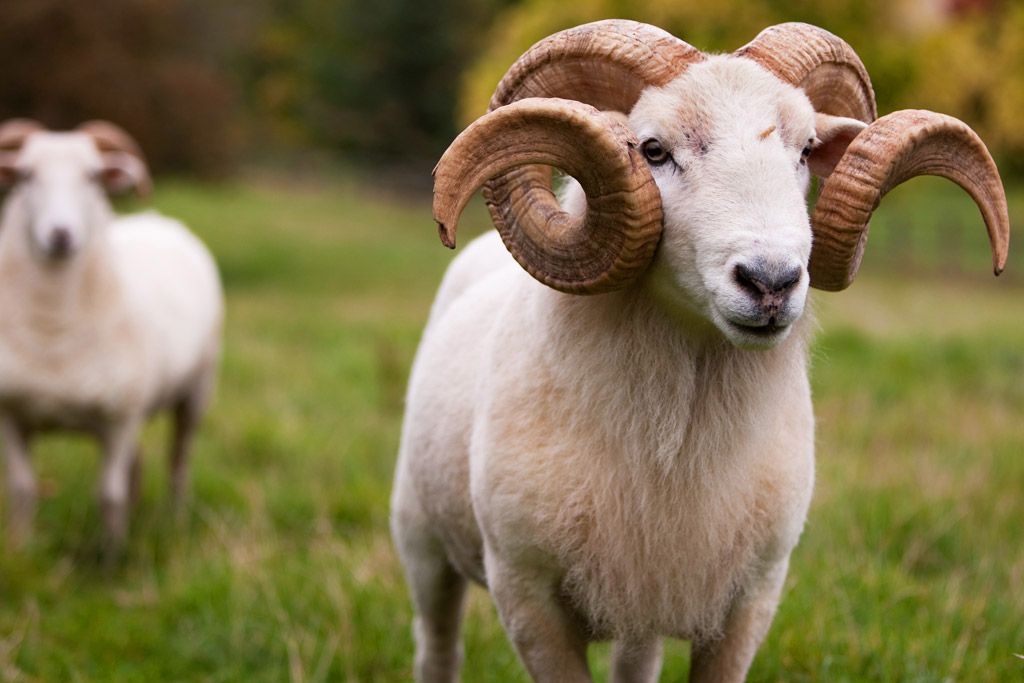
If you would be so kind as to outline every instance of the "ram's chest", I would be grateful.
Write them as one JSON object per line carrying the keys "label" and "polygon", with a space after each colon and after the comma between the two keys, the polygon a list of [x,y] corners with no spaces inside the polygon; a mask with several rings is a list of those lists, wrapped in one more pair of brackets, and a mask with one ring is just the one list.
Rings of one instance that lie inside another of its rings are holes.
{"label": "ram's chest", "polygon": [[127,405],[139,401],[146,389],[141,379],[146,375],[140,368],[145,362],[144,344],[127,331],[113,345],[103,338],[104,332],[98,328],[75,331],[42,339],[29,334],[23,326],[0,334],[0,401],[5,409],[14,411],[28,422],[48,426],[79,426],[83,422],[91,422],[99,415],[117,414]]}
{"label": "ram's chest", "polygon": [[703,470],[664,472],[652,464],[624,466],[590,453],[590,463],[549,453],[513,468],[502,466],[517,459],[510,454],[502,465],[491,460],[490,477],[484,477],[490,498],[475,497],[480,516],[511,562],[545,562],[549,573],[560,577],[562,595],[599,638],[648,633],[688,638],[712,634],[719,628],[732,600],[749,579],[788,554],[798,538],[806,513],[813,474],[812,452],[809,445],[794,457],[787,453],[733,454],[735,463]]}
{"label": "ram's chest", "polygon": [[682,488],[674,492],[627,488],[580,491],[568,507],[577,509],[576,519],[564,519],[567,544],[562,548],[564,567],[563,592],[598,635],[614,635],[637,630],[685,638],[717,630],[733,596],[757,567],[769,544],[771,520],[751,490],[735,490],[728,505],[694,488]]}

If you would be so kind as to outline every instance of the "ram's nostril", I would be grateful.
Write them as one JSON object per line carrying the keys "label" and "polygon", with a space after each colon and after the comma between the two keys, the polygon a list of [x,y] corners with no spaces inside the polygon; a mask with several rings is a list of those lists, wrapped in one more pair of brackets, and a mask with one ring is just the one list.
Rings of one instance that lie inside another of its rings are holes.
{"label": "ram's nostril", "polygon": [[794,266],[787,270],[781,270],[776,275],[772,284],[773,288],[772,291],[776,293],[783,293],[795,287],[800,281],[803,271],[802,266]]}
{"label": "ram's nostril", "polygon": [[734,279],[739,286],[750,294],[755,297],[760,297],[765,291],[757,275],[757,269],[752,268],[742,263],[735,265],[734,272]]}

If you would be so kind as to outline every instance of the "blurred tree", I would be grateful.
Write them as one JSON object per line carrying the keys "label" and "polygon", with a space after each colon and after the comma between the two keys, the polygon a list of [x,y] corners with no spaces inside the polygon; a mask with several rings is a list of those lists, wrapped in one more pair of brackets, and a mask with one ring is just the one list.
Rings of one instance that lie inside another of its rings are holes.
{"label": "blurred tree", "polygon": [[196,0],[92,0],[88,3],[59,0],[34,0],[4,3],[4,20],[0,24],[0,61],[4,66],[3,86],[0,90],[0,119],[16,116],[30,116],[53,128],[69,128],[89,118],[105,118],[123,126],[138,139],[154,169],[219,174],[230,168],[237,140],[232,131],[233,98],[227,81],[210,60],[201,58],[195,39],[204,34],[193,23]]}
{"label": "blurred tree", "polygon": [[313,144],[373,161],[435,158],[455,134],[454,115],[461,72],[482,42],[492,16],[513,0],[442,0],[426,3],[415,0],[377,0],[372,9],[353,0],[299,0],[295,2],[271,0],[271,17],[249,56],[243,78],[248,103],[260,113],[260,126],[272,139]]}
{"label": "blurred tree", "polygon": [[1001,167],[1005,173],[1024,175],[1024,126],[1020,117],[1024,109],[1024,5],[1013,1],[965,9],[958,5],[958,18],[940,29],[922,36],[913,47],[914,54],[912,78],[905,99],[923,108],[930,108],[955,115],[970,123],[990,146],[999,152]]}
{"label": "blurred tree", "polygon": [[415,0],[378,0],[372,8],[352,0],[300,0],[296,2],[273,1],[270,17],[249,57],[244,77],[248,101],[261,116],[259,127],[273,139],[314,144],[374,162],[435,158],[455,134],[454,115],[461,73],[485,36],[483,29],[498,10],[512,3],[508,0],[448,0],[426,3]]}

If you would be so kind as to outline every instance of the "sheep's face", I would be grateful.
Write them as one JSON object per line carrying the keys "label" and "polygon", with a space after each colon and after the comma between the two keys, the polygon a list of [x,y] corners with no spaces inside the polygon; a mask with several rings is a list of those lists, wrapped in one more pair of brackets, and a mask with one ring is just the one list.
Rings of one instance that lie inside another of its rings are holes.
{"label": "sheep's face", "polygon": [[105,193],[127,183],[130,170],[122,167],[124,159],[101,154],[89,136],[82,133],[63,133],[42,132],[31,135],[15,158],[0,169],[12,189],[8,203],[20,203],[22,210],[12,213],[24,217],[24,229],[34,255],[41,260],[52,263],[64,262],[82,250],[109,221],[111,209]]}
{"label": "sheep's face", "polygon": [[749,60],[730,57],[713,57],[662,88],[645,90],[628,118],[661,192],[664,220],[662,240],[650,272],[650,285],[662,302],[680,312],[694,313],[713,324],[732,343],[742,347],[770,347],[782,341],[804,309],[809,281],[807,267],[813,238],[805,201],[810,177],[806,163],[815,135],[815,113],[802,92],[782,83]]}

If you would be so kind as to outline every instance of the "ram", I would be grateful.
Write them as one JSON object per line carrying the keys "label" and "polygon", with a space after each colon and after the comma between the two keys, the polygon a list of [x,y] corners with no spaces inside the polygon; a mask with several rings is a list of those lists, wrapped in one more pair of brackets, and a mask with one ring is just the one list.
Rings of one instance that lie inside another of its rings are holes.
{"label": "ram", "polygon": [[[732,55],[706,55],[656,27],[616,19],[569,29],[537,43],[512,66],[498,86],[489,112],[458,136],[435,169],[435,213],[443,243],[454,247],[457,217],[481,183],[497,231],[476,241],[451,265],[433,309],[412,370],[392,503],[392,529],[415,605],[416,675],[422,681],[453,681],[460,665],[459,627],[466,580],[486,584],[525,667],[536,681],[589,681],[585,646],[593,640],[613,640],[613,681],[647,681],[658,677],[662,637],[692,640],[691,681],[742,681],[776,610],[790,555],[804,526],[813,484],[814,424],[807,369],[810,322],[803,312],[809,286],[836,291],[848,285],[858,269],[871,212],[889,188],[921,173],[949,177],[975,197],[988,228],[997,273],[1005,265],[1009,230],[1005,199],[996,167],[980,139],[961,121],[928,111],[900,111],[876,120],[873,90],[863,64],[844,40],[804,23],[773,26]],[[573,177],[560,201],[551,193],[551,166]],[[827,180],[810,217],[806,201],[811,173]]]}
{"label": "ram", "polygon": [[150,187],[149,175],[138,146],[122,129],[105,122],[89,122],[70,132],[52,132],[33,122],[19,119],[0,125],[0,179],[8,188],[0,229],[0,419],[0,425],[9,482],[9,531],[18,542],[28,537],[37,498],[37,485],[29,458],[30,439],[40,433],[55,429],[87,432],[100,440],[105,456],[99,488],[109,557],[122,547],[128,528],[128,508],[138,486],[140,431],[147,417],[162,409],[173,412],[170,479],[175,502],[185,494],[189,446],[213,383],[218,363],[222,320],[222,294],[215,263],[206,248],[182,224],[153,212],[116,217],[106,195],[133,189],[143,193]]}

